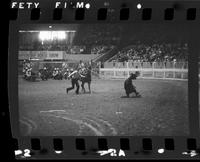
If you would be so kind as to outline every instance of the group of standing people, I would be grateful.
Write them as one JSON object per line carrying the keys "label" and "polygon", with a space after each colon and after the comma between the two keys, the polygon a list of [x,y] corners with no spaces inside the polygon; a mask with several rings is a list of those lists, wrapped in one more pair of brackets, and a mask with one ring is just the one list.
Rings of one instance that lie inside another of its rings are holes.
{"label": "group of standing people", "polygon": [[91,64],[87,66],[81,61],[80,62],[77,67],[73,72],[68,75],[68,79],[71,79],[71,84],[72,86],[66,89],[66,91],[67,93],[76,87],[76,94],[79,94],[79,87],[80,89],[79,81],[81,81],[81,86],[83,91],[85,92],[84,84],[87,83],[88,83],[89,92],[91,92],[90,88],[91,82],[91,71],[92,69]]}
{"label": "group of standing people", "polygon": [[36,79],[36,75],[35,72],[33,72],[32,66],[30,62],[26,61],[24,61],[23,68],[23,78],[26,80],[30,81],[34,81]]}
{"label": "group of standing people", "polygon": [[52,75],[53,79],[58,80],[62,80],[63,78],[62,72],[61,69],[57,68],[56,67],[53,71]]}

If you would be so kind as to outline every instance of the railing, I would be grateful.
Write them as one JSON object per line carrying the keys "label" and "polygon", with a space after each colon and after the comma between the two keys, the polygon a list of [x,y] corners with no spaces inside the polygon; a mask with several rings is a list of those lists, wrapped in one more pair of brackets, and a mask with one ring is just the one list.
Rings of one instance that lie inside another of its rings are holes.
{"label": "railing", "polygon": [[131,68],[129,65],[129,63],[125,63],[124,66],[120,67],[116,67],[102,68],[99,69],[99,74],[100,78],[109,79],[123,79],[128,77],[130,73],[134,73],[137,71],[141,72],[140,73],[140,78],[155,79],[163,79],[182,80],[187,80],[188,78],[188,73],[187,62],[181,62],[183,63],[177,62],[172,62],[171,64],[167,64],[172,66],[169,66],[168,67],[166,63],[158,63],[156,62],[151,64],[150,62],[149,67],[148,66],[144,66],[144,64],[139,64],[138,61],[136,67],[132,66]]}
{"label": "railing", "polygon": [[115,46],[110,49],[110,50],[103,54],[101,54],[97,57],[92,60],[94,62],[100,62],[98,61],[104,62],[111,57],[116,54],[117,50]]}

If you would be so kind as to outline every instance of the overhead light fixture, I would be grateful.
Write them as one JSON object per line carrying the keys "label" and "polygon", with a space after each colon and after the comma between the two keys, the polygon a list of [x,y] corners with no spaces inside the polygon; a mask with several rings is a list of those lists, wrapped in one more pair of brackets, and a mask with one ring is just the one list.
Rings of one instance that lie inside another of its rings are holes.
{"label": "overhead light fixture", "polygon": [[58,40],[62,40],[66,38],[66,32],[64,31],[40,31],[39,35],[39,39],[43,41],[46,40],[53,40],[57,39]]}

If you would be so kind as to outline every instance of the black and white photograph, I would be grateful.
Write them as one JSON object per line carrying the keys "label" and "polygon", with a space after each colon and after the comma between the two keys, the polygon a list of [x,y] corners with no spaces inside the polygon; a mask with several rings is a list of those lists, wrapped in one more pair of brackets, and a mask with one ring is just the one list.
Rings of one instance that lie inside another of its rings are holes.
{"label": "black and white photograph", "polygon": [[189,45],[187,33],[182,25],[175,26],[159,24],[125,24],[102,24],[46,24],[30,25],[25,28],[19,30],[18,51],[18,102],[20,133],[23,136],[186,136],[190,134],[189,127],[188,86],[188,69]]}

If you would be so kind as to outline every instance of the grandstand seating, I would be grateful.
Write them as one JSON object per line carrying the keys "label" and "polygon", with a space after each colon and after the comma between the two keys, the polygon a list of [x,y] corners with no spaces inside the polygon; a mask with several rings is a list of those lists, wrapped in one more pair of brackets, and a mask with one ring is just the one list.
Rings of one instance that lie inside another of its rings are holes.
{"label": "grandstand seating", "polygon": [[161,43],[163,44],[158,44],[148,45],[144,44],[134,45],[126,47],[117,53],[115,56],[108,60],[109,61],[121,61],[121,62],[130,60],[139,61],[147,61],[152,62],[157,61],[155,62],[162,61],[175,61],[173,60],[180,61],[187,61],[188,53],[188,49],[187,44],[171,44]]}

